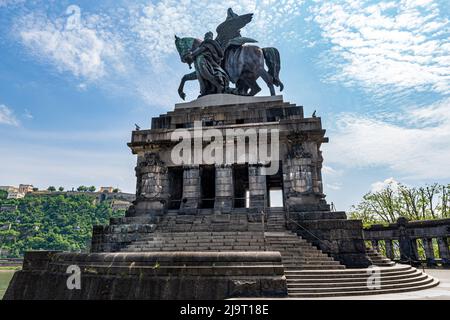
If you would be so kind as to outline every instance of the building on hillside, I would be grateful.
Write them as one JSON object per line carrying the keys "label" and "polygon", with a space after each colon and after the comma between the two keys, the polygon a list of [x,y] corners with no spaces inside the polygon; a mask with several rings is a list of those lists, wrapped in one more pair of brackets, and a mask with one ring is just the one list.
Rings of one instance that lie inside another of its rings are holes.
{"label": "building on hillside", "polygon": [[13,192],[19,192],[19,189],[17,187],[11,186],[0,186],[0,190],[8,192],[8,193]]}
{"label": "building on hillside", "polygon": [[13,191],[15,192],[8,192],[7,200],[8,199],[21,199],[25,197],[25,193],[17,192]]}
{"label": "building on hillside", "polygon": [[99,192],[101,193],[105,192],[103,193],[112,193],[114,190],[114,188],[110,186],[111,187],[100,187],[100,188]]}
{"label": "building on hillside", "polygon": [[33,192],[34,187],[33,185],[25,184],[20,184],[19,187],[19,193],[23,193],[26,194],[30,192]]}

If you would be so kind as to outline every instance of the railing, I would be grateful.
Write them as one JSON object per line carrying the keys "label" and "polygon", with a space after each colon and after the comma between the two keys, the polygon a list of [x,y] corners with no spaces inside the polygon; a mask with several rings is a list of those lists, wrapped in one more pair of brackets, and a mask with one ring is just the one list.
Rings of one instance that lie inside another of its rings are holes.
{"label": "railing", "polygon": [[319,243],[321,243],[320,249],[324,247],[328,249],[326,250],[331,250],[331,247],[316,235],[308,229],[303,226],[296,221],[287,217],[287,222],[291,222],[298,226],[299,227],[304,231],[314,238],[314,239],[318,240]]}
{"label": "railing", "polygon": [[371,247],[379,251],[392,260],[410,264],[418,264],[425,263],[429,266],[434,266],[439,265],[446,266],[450,266],[450,252],[449,248],[450,226],[450,219],[429,220],[421,221],[409,221],[404,218],[399,218],[397,222],[387,225],[374,225],[364,229],[364,237],[366,241],[370,243]]}
{"label": "railing", "polygon": [[306,228],[296,221],[290,218],[290,207],[287,203],[287,199],[285,193],[283,193],[283,201],[285,205],[286,210],[285,211],[285,218],[286,222],[292,222],[315,239],[321,244],[320,248],[325,248],[328,250],[326,251],[331,251],[331,247],[320,238],[308,229]]}

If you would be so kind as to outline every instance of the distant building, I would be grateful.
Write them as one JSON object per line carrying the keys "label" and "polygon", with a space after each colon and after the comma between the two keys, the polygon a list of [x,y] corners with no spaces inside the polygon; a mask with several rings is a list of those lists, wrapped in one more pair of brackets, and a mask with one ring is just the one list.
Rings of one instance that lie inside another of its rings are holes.
{"label": "distant building", "polygon": [[31,192],[33,192],[34,186],[32,185],[24,184],[20,184],[19,187],[19,193],[23,193],[25,194]]}
{"label": "distant building", "polygon": [[8,194],[7,199],[17,199],[24,198],[27,193],[33,192],[33,185],[24,184],[20,184],[18,188],[14,186],[0,186],[0,190],[6,191]]}
{"label": "distant building", "polygon": [[19,192],[19,189],[17,187],[11,186],[0,186],[0,190],[2,190],[8,192],[8,193],[13,192]]}
{"label": "distant building", "polygon": [[17,192],[8,192],[7,200],[8,199],[20,199],[25,197],[25,193]]}
{"label": "distant building", "polygon": [[102,193],[112,193],[114,189],[114,187],[100,187],[100,188],[99,192]]}

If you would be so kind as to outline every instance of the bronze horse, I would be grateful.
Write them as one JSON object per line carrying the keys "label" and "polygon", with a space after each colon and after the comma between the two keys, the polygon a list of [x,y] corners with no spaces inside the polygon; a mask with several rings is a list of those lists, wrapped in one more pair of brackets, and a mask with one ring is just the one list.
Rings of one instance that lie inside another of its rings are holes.
{"label": "bronze horse", "polygon": [[[262,77],[269,89],[271,95],[275,95],[275,91],[274,86],[278,86],[281,92],[284,87],[279,78],[280,66],[280,56],[279,52],[275,47],[263,48],[253,45],[245,45],[247,42],[257,42],[253,39],[241,37],[240,32],[241,28],[251,21],[253,14],[247,14],[238,16],[229,8],[227,20],[218,26],[216,41],[222,46],[224,53],[223,59],[221,65],[228,75],[230,80],[236,87],[232,92],[236,94],[253,96],[262,90],[257,83],[257,78]],[[187,58],[191,52],[193,52],[202,44],[202,40],[190,37],[180,38],[175,35],[175,42],[177,50],[183,63],[192,63]],[[196,80],[199,76],[198,71],[183,75],[178,91],[181,98],[185,100],[184,86],[186,81]],[[266,63],[268,70],[264,69]]]}

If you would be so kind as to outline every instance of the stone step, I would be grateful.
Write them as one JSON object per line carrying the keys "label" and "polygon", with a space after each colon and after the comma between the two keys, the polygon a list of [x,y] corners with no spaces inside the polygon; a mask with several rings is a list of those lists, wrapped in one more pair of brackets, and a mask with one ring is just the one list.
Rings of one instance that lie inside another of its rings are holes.
{"label": "stone step", "polygon": [[[287,283],[288,291],[289,289],[304,288],[308,288],[315,287],[313,288],[344,287],[363,287],[368,285],[368,281],[363,281],[355,282],[357,281],[345,282],[330,282],[326,283],[308,282],[295,282],[292,280],[288,280]],[[373,283],[380,284],[382,288],[389,285],[404,284],[413,283],[429,278],[427,274],[422,274],[416,277],[400,279],[393,280],[389,280],[381,278],[382,279],[376,279],[376,281],[370,281],[369,284],[375,284]]]}
{"label": "stone step", "polygon": [[351,296],[369,295],[378,294],[386,294],[407,292],[428,289],[436,286],[440,283],[438,280],[433,278],[432,282],[425,284],[412,284],[409,286],[401,288],[375,290],[355,291],[347,290],[339,292],[306,292],[289,292],[289,296],[295,298],[315,298],[328,297]]}
{"label": "stone step", "polygon": [[[339,286],[317,287],[293,288],[288,288],[288,294],[291,295],[291,293],[333,293],[349,291],[354,292],[371,290],[368,287],[366,282],[361,285],[347,286]],[[381,289],[372,289],[373,291],[385,289],[387,290],[392,289],[399,289],[414,286],[420,286],[432,283],[434,279],[432,277],[426,276],[425,279],[419,280],[412,282],[407,283],[391,284],[380,285]]]}
{"label": "stone step", "polygon": [[[316,271],[312,271],[292,270],[285,272],[287,276],[292,276],[308,278],[343,278],[347,277],[351,278],[360,277],[367,277],[368,273],[367,269],[347,269],[342,271],[336,272]],[[397,265],[393,267],[382,267],[378,270],[381,275],[399,275],[415,273],[417,269],[409,266]]]}
{"label": "stone step", "polygon": [[315,258],[306,258],[300,259],[302,258],[288,259],[282,258],[283,265],[284,264],[290,264],[303,263],[312,264],[316,263],[321,264],[325,264],[334,265],[339,264],[339,262],[332,260],[327,260]]}
{"label": "stone step", "polygon": [[121,251],[141,252],[152,251],[150,252],[165,251],[216,251],[220,252],[229,251],[280,251],[286,270],[324,270],[328,269],[337,270],[345,269],[345,267],[294,233],[281,230],[279,231],[267,231],[263,233],[260,231],[229,231],[221,232],[217,231],[173,232],[162,232],[158,231],[130,244]]}
{"label": "stone step", "polygon": [[[292,283],[296,283],[297,282],[301,283],[305,282],[312,283],[340,283],[357,282],[366,281],[371,275],[368,274],[364,276],[356,277],[330,277],[326,276],[321,278],[309,277],[290,275],[286,274],[286,278]],[[374,279],[378,279],[380,278],[384,280],[399,280],[418,277],[423,274],[421,271],[416,270],[412,273],[393,275],[383,275],[375,276]]]}
{"label": "stone step", "polygon": [[287,263],[291,264],[293,263],[306,261],[309,262],[317,262],[333,264],[338,264],[340,263],[336,261],[331,259],[326,259],[329,257],[292,257],[294,258],[289,257],[285,258],[287,257],[282,256],[282,261],[287,264]]}
{"label": "stone step", "polygon": [[296,265],[290,266],[292,265],[285,265],[285,272],[289,271],[290,270],[299,270],[300,268],[307,271],[310,270],[310,271],[315,270],[319,271],[323,270],[325,271],[336,270],[338,271],[342,269],[343,271],[346,267],[342,265],[319,265],[315,264],[313,265],[301,265],[303,266]]}

